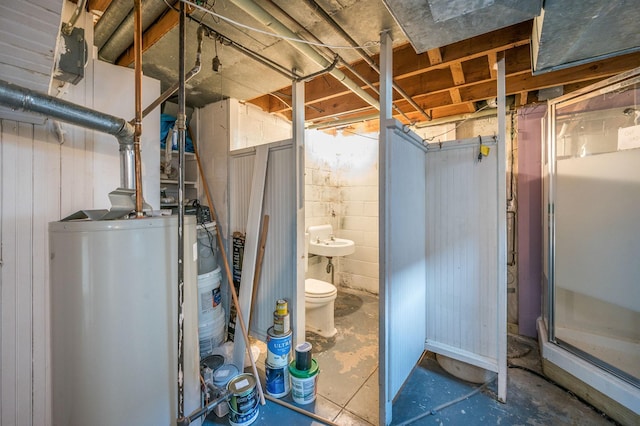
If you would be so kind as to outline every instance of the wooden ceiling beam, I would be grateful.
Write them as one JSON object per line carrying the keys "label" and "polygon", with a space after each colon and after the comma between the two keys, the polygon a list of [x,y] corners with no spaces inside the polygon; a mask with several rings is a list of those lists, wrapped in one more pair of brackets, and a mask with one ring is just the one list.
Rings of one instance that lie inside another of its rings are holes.
{"label": "wooden ceiling beam", "polygon": [[451,88],[453,89],[449,89],[450,96],[451,98],[451,103],[455,104],[458,103],[462,103],[462,99],[458,88]]}
{"label": "wooden ceiling beam", "polygon": [[427,54],[429,61],[432,66],[437,65],[442,63],[442,56],[440,50],[440,48],[435,48],[428,51]]}
{"label": "wooden ceiling beam", "polygon": [[[402,80],[408,78],[431,71],[449,67],[453,62],[462,63],[464,72],[464,62],[486,56],[488,52],[496,52],[521,47],[521,50],[527,52],[532,25],[531,20],[523,23],[509,27],[437,49],[431,50],[431,56],[436,56],[441,52],[442,63],[432,63],[428,52],[418,55],[409,43],[394,49],[394,81],[403,87]],[[332,81],[330,76],[321,76],[306,84],[305,94],[309,103],[319,99],[324,99],[334,96],[343,96],[346,92],[344,86],[336,81]],[[377,84],[379,77],[364,61],[360,61],[352,65],[361,75],[372,83]],[[279,91],[290,93],[290,88],[284,88]],[[342,69],[348,75],[352,77],[348,70]],[[379,61],[377,54],[373,61]],[[526,56],[529,62],[530,60],[528,52]]]}
{"label": "wooden ceiling beam", "polygon": [[[533,76],[528,72],[517,73],[507,76],[506,83],[507,94],[512,95],[536,91],[542,88],[553,87],[565,84],[576,84],[582,81],[592,81],[596,79],[608,77],[633,68],[640,60],[640,53],[633,53],[627,55],[609,59],[604,61],[549,73]],[[413,96],[414,101],[428,111],[454,106],[459,110],[469,110],[469,106],[474,102],[497,97],[495,80],[487,80],[470,84],[455,89],[459,91],[461,103],[456,103],[452,98],[451,88],[429,93]],[[308,110],[307,120],[317,120],[327,116],[341,119],[355,110],[359,111],[370,110],[362,100],[355,95],[349,93],[336,98],[312,104],[321,108],[324,112]],[[398,108],[410,117],[414,110],[403,98],[399,98],[394,101]],[[416,116],[419,121],[423,119]]]}
{"label": "wooden ceiling beam", "polygon": [[89,0],[88,3],[88,8],[89,12],[95,13],[98,12],[103,13],[108,7],[111,4],[112,0]]}
{"label": "wooden ceiling beam", "polygon": [[456,62],[464,62],[476,58],[485,56],[490,52],[496,52],[503,51],[520,46],[529,45],[532,26],[532,21],[526,22],[445,46],[440,49],[442,53],[442,62],[435,65],[423,66],[425,60],[418,60],[426,54],[417,55],[410,45],[400,46],[394,53],[394,78],[399,79],[405,78],[415,74],[425,72],[430,69],[447,67]]}
{"label": "wooden ceiling beam", "polygon": [[492,79],[497,79],[497,52],[488,52],[487,57],[488,65],[490,74]]}
{"label": "wooden ceiling beam", "polygon": [[[452,73],[448,68],[437,68],[420,75],[416,75],[398,82],[406,93],[412,96],[419,96],[424,94],[444,91],[448,92],[454,84]],[[314,80],[305,84],[305,104],[312,104],[348,95],[351,92],[330,75],[320,81]],[[463,63],[461,72],[466,82],[457,87],[464,87],[489,80],[490,74],[487,69],[486,58],[476,58]],[[519,73],[530,73],[530,59],[528,46],[521,46],[506,52],[507,64],[506,69],[507,75],[513,75]],[[250,101],[265,110],[272,113],[281,112],[290,108],[281,103],[270,102],[271,95],[265,95]],[[290,97],[290,88],[285,88],[281,92]],[[402,100],[398,94],[394,93],[394,100]],[[270,110],[264,109],[268,105]],[[379,85],[375,82],[374,86]]]}
{"label": "wooden ceiling beam", "polygon": [[[142,44],[142,54],[149,49],[170,31],[179,24],[180,13],[170,7],[164,14],[143,33]],[[116,64],[127,67],[134,63],[134,56],[135,54],[133,44],[116,60]],[[188,5],[186,5],[187,10],[186,11],[188,15],[195,9]]]}
{"label": "wooden ceiling beam", "polygon": [[461,62],[455,62],[450,65],[450,70],[453,80],[454,85],[458,86],[462,85],[466,82]]}

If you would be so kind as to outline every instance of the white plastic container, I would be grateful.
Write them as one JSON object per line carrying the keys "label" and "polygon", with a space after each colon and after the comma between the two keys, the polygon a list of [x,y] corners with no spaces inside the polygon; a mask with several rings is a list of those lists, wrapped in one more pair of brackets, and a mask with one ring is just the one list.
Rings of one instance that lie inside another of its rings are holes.
{"label": "white plastic container", "polygon": [[222,307],[221,302],[221,293],[220,289],[221,279],[221,269],[219,268],[205,274],[198,275],[198,320],[201,325],[213,321],[217,311],[220,311]]}
{"label": "white plastic container", "polygon": [[199,324],[198,331],[200,350],[200,357],[203,358],[212,354],[214,349],[221,345],[224,341],[226,334],[226,322],[224,310],[221,306],[216,312],[212,321]]}
{"label": "white plastic container", "polygon": [[216,256],[217,250],[216,222],[211,222],[206,224],[197,226],[198,259],[198,274],[206,274],[218,268],[218,264]]}
{"label": "white plastic container", "polygon": [[294,401],[298,404],[305,405],[315,401],[317,390],[317,381],[319,373],[319,368],[316,360],[313,358],[311,368],[305,371],[297,370],[295,366],[295,360],[290,362],[289,369],[291,384],[291,394]]}

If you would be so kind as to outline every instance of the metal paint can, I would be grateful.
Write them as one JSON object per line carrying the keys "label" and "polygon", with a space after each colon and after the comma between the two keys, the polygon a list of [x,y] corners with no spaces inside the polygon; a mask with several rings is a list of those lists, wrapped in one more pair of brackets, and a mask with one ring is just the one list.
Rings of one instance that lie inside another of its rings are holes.
{"label": "metal paint can", "polygon": [[289,363],[292,341],[292,332],[290,331],[284,334],[279,334],[275,332],[273,326],[267,330],[267,362],[274,367],[283,367],[288,365]]}
{"label": "metal paint can", "polygon": [[228,402],[229,410],[229,421],[232,426],[244,426],[252,424],[257,418],[259,413],[259,401],[256,386],[256,380],[252,374],[246,373],[235,377],[227,384],[227,389],[232,395]]}
{"label": "metal paint can", "polygon": [[311,343],[307,342],[302,343],[297,345],[295,349],[295,365],[297,370],[303,371],[307,371],[311,369],[312,363],[312,347]]}
{"label": "metal paint can", "polygon": [[276,398],[280,398],[286,396],[290,390],[290,378],[288,366],[280,367],[274,367],[265,362],[266,392],[270,395]]}
{"label": "metal paint can", "polygon": [[284,316],[288,314],[288,303],[286,300],[282,299],[278,299],[276,303],[276,314],[282,316]]}
{"label": "metal paint can", "polygon": [[274,311],[274,316],[273,325],[274,333],[280,335],[288,333],[290,330],[290,314],[282,315],[278,315],[278,311]]}

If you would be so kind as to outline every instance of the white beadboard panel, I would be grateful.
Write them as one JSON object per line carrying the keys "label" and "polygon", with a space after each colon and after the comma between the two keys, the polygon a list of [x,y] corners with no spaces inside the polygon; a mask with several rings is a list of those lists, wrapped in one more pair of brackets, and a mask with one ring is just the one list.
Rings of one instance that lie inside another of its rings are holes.
{"label": "white beadboard panel", "polygon": [[288,141],[287,145],[270,148],[264,200],[263,215],[269,215],[269,226],[263,262],[252,317],[251,330],[253,335],[261,339],[266,338],[268,328],[272,326],[275,304],[278,299],[284,299],[288,301],[291,315],[290,322],[293,327],[296,323],[297,315],[300,311],[296,307],[297,294],[296,237],[297,233],[296,204],[296,180],[295,153],[293,143]]}
{"label": "white beadboard panel", "polygon": [[466,143],[454,142],[446,145],[441,149],[431,147],[427,155],[427,209],[426,213],[427,233],[427,263],[426,326],[427,348],[441,354],[447,348],[446,355],[476,364],[472,358],[464,354],[473,354],[483,361],[483,367],[493,364],[492,371],[497,371],[498,352],[498,321],[497,220],[497,159],[495,143],[490,143],[490,155],[478,161],[478,143],[476,138]]}
{"label": "white beadboard panel", "polygon": [[[297,310],[295,303],[297,297],[296,286],[296,221],[295,160],[293,142],[287,141],[269,144],[269,152],[263,209],[263,215],[269,215],[269,227],[261,274],[251,317],[250,331],[255,337],[266,341],[267,329],[272,326],[276,299],[284,298],[290,302],[291,324],[295,324]],[[253,149],[231,152],[229,162],[229,212],[231,231],[246,232],[249,202],[255,153]]]}
{"label": "white beadboard panel", "polygon": [[[269,151],[268,146],[258,146],[255,153],[253,175],[250,197],[242,264],[242,270],[240,288],[237,296],[239,303],[238,312],[242,312],[243,323],[248,326],[252,316],[252,303],[254,279],[257,262],[261,225],[263,221],[263,206]],[[246,349],[245,340],[235,338],[234,343],[233,362],[238,368],[242,369]]]}
{"label": "white beadboard panel", "polygon": [[60,161],[51,161],[59,158],[60,150],[55,136],[42,126],[35,126],[34,141],[34,169],[40,173],[40,179],[46,177],[47,185],[36,183],[33,189],[33,199],[37,200],[38,208],[43,214],[34,215],[33,222],[33,234],[34,238],[33,255],[33,371],[33,425],[49,425],[51,417],[51,398],[49,350],[50,342],[49,321],[50,315],[48,239],[43,245],[39,240],[48,233],[48,222],[59,217],[60,206],[59,191],[51,190],[60,187]]}
{"label": "white beadboard panel", "polygon": [[426,243],[425,202],[426,154],[420,138],[411,133],[404,133],[398,121],[388,120],[381,128],[380,155],[380,262],[380,348],[381,384],[384,388],[384,399],[381,403],[389,406],[424,351],[425,331]]}
{"label": "white beadboard panel", "polygon": [[32,176],[33,164],[31,160],[33,153],[33,125],[19,122],[3,122],[3,129],[3,172],[2,205],[7,209],[3,215],[3,246],[2,294],[3,300],[2,309],[2,333],[7,338],[2,345],[2,395],[8,398],[4,401],[15,406],[15,413],[2,409],[4,419],[13,419],[18,424],[31,424],[31,389],[32,374],[30,357],[23,356],[32,352],[31,306],[33,277],[32,272],[32,246],[33,242],[31,224],[30,220],[20,220],[20,216],[25,212],[31,212],[33,207],[32,192],[33,181]]}
{"label": "white beadboard panel", "polygon": [[[64,2],[57,0],[37,0],[29,2],[12,1],[0,3],[0,74],[3,80],[16,84],[44,93],[48,92],[51,81],[51,75],[54,65],[54,59]],[[35,115],[0,107],[0,118],[18,120],[26,122],[43,124],[43,118]]]}
{"label": "white beadboard panel", "polygon": [[246,228],[249,209],[249,204],[253,174],[253,166],[255,158],[255,151],[251,149],[240,152],[233,152],[229,159],[229,228],[228,232],[230,248],[232,251],[232,237],[234,232],[246,233]]}
{"label": "white beadboard panel", "polygon": [[18,151],[18,122],[5,120],[1,122],[2,138],[0,146],[0,154],[2,159],[0,184],[2,189],[0,193],[2,212],[0,227],[2,241],[0,247],[2,258],[2,263],[0,280],[1,302],[1,332],[2,342],[1,346],[0,391],[2,398],[0,409],[0,423],[10,425],[17,424],[17,415],[16,408],[18,396],[17,389],[19,377],[17,369],[17,336],[20,331],[17,326],[18,321],[17,298],[17,286],[18,276],[16,254],[16,241],[18,237],[16,216],[18,208],[16,201],[17,193],[19,189],[15,183],[18,177],[17,165]]}

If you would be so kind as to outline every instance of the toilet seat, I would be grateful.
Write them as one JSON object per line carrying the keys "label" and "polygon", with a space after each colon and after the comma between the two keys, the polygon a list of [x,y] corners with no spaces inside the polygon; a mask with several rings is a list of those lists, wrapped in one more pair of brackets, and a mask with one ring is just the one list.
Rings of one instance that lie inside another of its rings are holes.
{"label": "toilet seat", "polygon": [[311,298],[321,298],[337,294],[337,290],[335,286],[327,282],[311,278],[305,280],[305,296]]}

